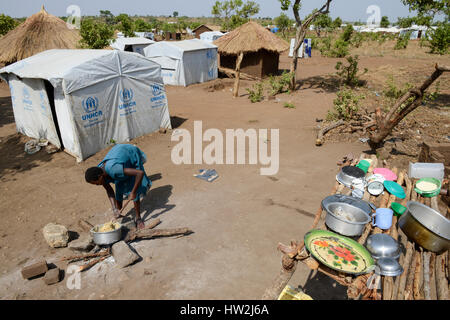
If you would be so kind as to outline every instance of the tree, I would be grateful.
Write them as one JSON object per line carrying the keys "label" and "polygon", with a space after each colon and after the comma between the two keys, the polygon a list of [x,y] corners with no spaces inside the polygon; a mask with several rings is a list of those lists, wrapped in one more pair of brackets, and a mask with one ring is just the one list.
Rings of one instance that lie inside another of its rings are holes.
{"label": "tree", "polygon": [[318,37],[320,37],[322,29],[323,30],[324,30],[332,28],[332,22],[333,24],[331,17],[327,14],[323,14],[317,16],[313,23]]}
{"label": "tree", "polygon": [[17,22],[12,18],[9,16],[2,14],[0,16],[0,35],[4,35],[17,26]]}
{"label": "tree", "polygon": [[338,29],[336,28],[340,28],[343,22],[341,18],[339,17],[337,17],[333,22],[333,28]]}
{"label": "tree", "polygon": [[448,0],[402,0],[403,4],[410,7],[409,8],[410,11],[417,11],[419,16],[430,16],[434,19],[435,16],[441,14],[446,16],[447,22],[450,18],[450,9]]}
{"label": "tree", "polygon": [[216,18],[220,18],[224,20],[223,27],[225,29],[232,29],[248,21],[248,18],[257,14],[260,8],[258,4],[254,1],[248,1],[244,4],[243,0],[225,0],[223,1],[216,1],[212,8],[211,12]]}
{"label": "tree", "polygon": [[174,11],[173,13],[173,17],[176,17],[174,18],[178,17],[179,14],[178,11]]}
{"label": "tree", "polygon": [[146,22],[142,19],[138,19],[134,22],[135,30],[135,31],[140,32],[147,32],[151,31],[152,28],[150,24]]}
{"label": "tree", "polygon": [[81,38],[81,43],[82,47],[86,48],[95,49],[102,49],[108,46],[114,35],[114,31],[113,28],[105,23],[97,22],[92,19],[83,19],[81,26],[80,32]]}
{"label": "tree", "polygon": [[[296,22],[297,28],[296,32],[294,48],[293,52],[297,53],[301,45],[304,41],[307,32],[311,23],[320,15],[328,14],[330,6],[332,0],[326,0],[326,2],[320,9],[315,11],[307,18],[302,21],[301,17],[299,12],[301,8],[301,0],[279,0],[281,4],[281,9],[286,12],[291,6]],[[291,78],[290,89],[295,91],[296,81],[296,75],[298,58],[297,54],[294,54],[291,62],[290,71],[293,75]]]}
{"label": "tree", "polygon": [[100,16],[103,20],[104,18],[105,23],[109,25],[113,25],[115,24],[115,20],[114,15],[110,12],[112,11],[106,10],[100,10]]}
{"label": "tree", "polygon": [[274,22],[284,37],[286,32],[290,27],[292,24],[291,20],[286,14],[282,13],[277,17],[274,20]]}
{"label": "tree", "polygon": [[388,28],[390,24],[390,23],[387,16],[383,16],[381,19],[380,23],[380,27],[384,28]]}
{"label": "tree", "polygon": [[123,33],[125,37],[133,37],[135,36],[134,31],[135,33],[135,26],[133,21],[127,14],[123,13],[121,14],[120,14],[116,17],[116,21],[119,25],[119,30]]}

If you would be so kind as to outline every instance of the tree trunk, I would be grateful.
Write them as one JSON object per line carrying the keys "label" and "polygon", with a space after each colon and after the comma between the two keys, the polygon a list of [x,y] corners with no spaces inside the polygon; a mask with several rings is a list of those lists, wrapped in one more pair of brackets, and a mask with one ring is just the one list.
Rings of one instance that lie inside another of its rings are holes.
{"label": "tree trunk", "polygon": [[235,72],[236,76],[234,84],[233,95],[235,97],[239,96],[238,95],[239,90],[240,74],[240,69],[243,58],[243,52],[240,52],[240,53],[237,58],[236,63],[236,68]]}
{"label": "tree trunk", "polygon": [[436,63],[435,70],[431,76],[419,87],[410,90],[401,97],[397,101],[385,117],[381,117],[381,110],[377,108],[377,133],[370,135],[369,145],[372,149],[376,149],[381,145],[383,141],[392,131],[398,123],[402,120],[410,113],[422,104],[425,91],[429,88],[429,86],[445,72],[450,71],[450,67],[442,66],[438,66]]}

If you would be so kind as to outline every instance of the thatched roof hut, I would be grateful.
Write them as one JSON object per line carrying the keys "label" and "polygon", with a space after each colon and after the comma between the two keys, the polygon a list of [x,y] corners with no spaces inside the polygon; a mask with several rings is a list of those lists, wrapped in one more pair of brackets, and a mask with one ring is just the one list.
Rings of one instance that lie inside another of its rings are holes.
{"label": "thatched roof hut", "polygon": [[240,67],[241,71],[247,74],[258,77],[262,77],[269,74],[274,74],[278,73],[279,54],[289,48],[289,44],[285,41],[255,22],[251,21],[226,34],[213,43],[218,46],[218,51],[220,55],[220,66],[225,68],[236,69],[236,60],[240,53],[243,53],[243,58]]}
{"label": "thatched roof hut", "polygon": [[80,38],[79,32],[73,29],[69,29],[64,21],[46,12],[42,5],[42,9],[37,13],[27,18],[25,22],[9,32],[0,39],[0,63],[10,64],[34,55],[40,52],[52,49],[76,49]]}

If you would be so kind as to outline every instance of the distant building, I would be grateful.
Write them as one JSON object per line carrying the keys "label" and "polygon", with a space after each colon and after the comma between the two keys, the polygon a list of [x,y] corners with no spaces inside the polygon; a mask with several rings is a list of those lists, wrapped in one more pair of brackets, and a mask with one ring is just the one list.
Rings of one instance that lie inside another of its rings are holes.
{"label": "distant building", "polygon": [[203,25],[201,25],[198,27],[191,31],[195,37],[195,38],[200,39],[200,35],[205,32],[207,32],[218,31],[223,32],[222,28],[219,26]]}

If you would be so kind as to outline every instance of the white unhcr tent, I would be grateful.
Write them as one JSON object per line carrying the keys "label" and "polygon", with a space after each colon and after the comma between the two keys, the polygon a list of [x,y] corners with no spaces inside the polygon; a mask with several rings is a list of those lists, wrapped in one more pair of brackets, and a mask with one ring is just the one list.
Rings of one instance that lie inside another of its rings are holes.
{"label": "white unhcr tent", "polygon": [[43,52],[8,66],[0,70],[0,75],[10,86],[15,120],[18,132],[34,138],[43,138],[72,155],[81,161],[110,145],[114,141],[120,143],[153,132],[161,128],[170,128],[170,119],[165,91],[161,76],[161,70],[159,65],[138,54],[113,50],[63,50],[55,49]]}
{"label": "white unhcr tent", "polygon": [[135,52],[144,55],[144,48],[154,43],[156,43],[155,42],[149,39],[142,37],[121,37],[111,41],[111,47],[117,50]]}
{"label": "white unhcr tent", "polygon": [[200,40],[211,43],[218,39],[224,35],[225,34],[219,31],[212,31],[210,32],[204,32],[201,34],[200,35]]}
{"label": "white unhcr tent", "polygon": [[149,46],[144,49],[144,54],[153,61],[161,65],[161,71],[164,84],[187,86],[191,84],[204,82],[216,79],[218,76],[217,51],[217,46],[205,42],[198,39],[178,41],[165,41],[157,42]]}

